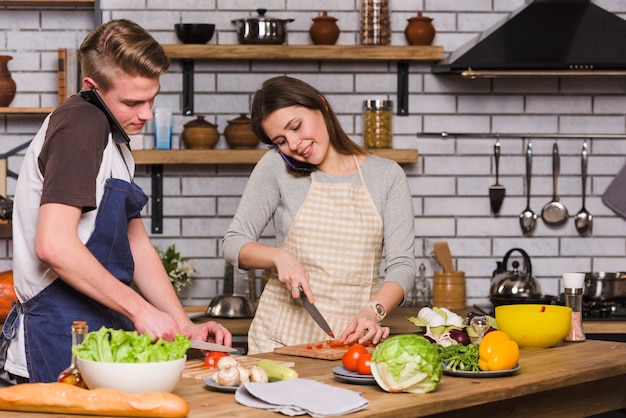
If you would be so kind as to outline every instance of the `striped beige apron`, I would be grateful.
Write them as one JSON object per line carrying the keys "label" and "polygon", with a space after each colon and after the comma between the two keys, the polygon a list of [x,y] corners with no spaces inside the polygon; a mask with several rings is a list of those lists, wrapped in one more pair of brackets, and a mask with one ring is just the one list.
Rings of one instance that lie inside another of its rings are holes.
{"label": "striped beige apron", "polygon": [[[315,172],[311,176],[311,185],[304,202],[297,212],[294,222],[282,247],[293,253],[309,273],[309,283],[315,298],[315,304],[328,322],[336,337],[340,336],[356,315],[378,290],[382,249],[382,220],[368,192],[356,157],[353,157],[362,183],[357,185],[345,183],[320,183],[315,180]],[[329,338],[305,311],[300,299],[293,299],[278,278],[274,268],[265,287],[249,332],[249,353],[270,352],[276,347],[322,341]]]}

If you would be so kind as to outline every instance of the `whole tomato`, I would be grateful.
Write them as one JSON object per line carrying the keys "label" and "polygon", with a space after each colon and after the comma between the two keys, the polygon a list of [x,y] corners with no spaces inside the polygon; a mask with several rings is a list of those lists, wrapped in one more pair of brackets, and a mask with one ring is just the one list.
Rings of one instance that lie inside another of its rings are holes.
{"label": "whole tomato", "polygon": [[359,357],[357,361],[357,372],[362,375],[372,375],[371,366],[371,361],[372,355],[368,353],[369,354],[364,354]]}
{"label": "whole tomato", "polygon": [[359,344],[353,344],[348,350],[342,357],[342,363],[345,368],[350,371],[357,372],[357,362],[360,356],[368,353],[367,349],[363,345]]}
{"label": "whole tomato", "polygon": [[204,361],[204,367],[207,368],[216,368],[219,360],[221,358],[229,355],[229,354],[225,352],[215,351],[210,351],[207,355]]}

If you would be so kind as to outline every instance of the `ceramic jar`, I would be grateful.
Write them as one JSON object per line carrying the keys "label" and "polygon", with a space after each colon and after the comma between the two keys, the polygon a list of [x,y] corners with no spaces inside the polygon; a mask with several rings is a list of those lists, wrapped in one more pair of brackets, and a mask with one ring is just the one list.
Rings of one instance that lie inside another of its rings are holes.
{"label": "ceramic jar", "polygon": [[435,37],[436,31],[432,23],[433,19],[422,15],[421,10],[417,16],[412,17],[407,20],[409,22],[405,29],[405,37],[410,45],[430,45]]}
{"label": "ceramic jar", "polygon": [[217,126],[205,120],[203,115],[198,115],[196,119],[185,124],[182,134],[182,139],[187,148],[194,149],[210,149],[215,146],[219,139],[219,133],[217,129]]}
{"label": "ceramic jar", "polygon": [[232,120],[228,121],[228,124],[224,131],[225,138],[230,147],[234,149],[252,149],[256,148],[259,142],[259,139],[253,131],[251,125],[251,120],[244,114],[240,114],[240,116]]}
{"label": "ceramic jar", "polygon": [[334,45],[339,37],[340,29],[336,23],[337,19],[331,16],[328,16],[327,11],[323,11],[321,16],[316,17],[312,19],[314,22],[310,28],[309,33],[314,44],[319,45]]}
{"label": "ceramic jar", "polygon": [[14,98],[16,93],[16,84],[12,77],[10,72],[8,69],[8,63],[13,57],[6,55],[0,55],[0,107],[6,107],[10,105]]}

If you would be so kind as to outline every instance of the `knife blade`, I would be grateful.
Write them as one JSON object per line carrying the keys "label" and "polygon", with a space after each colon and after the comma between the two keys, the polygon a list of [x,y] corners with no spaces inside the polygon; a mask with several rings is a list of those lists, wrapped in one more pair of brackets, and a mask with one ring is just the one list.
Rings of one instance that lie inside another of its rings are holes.
{"label": "knife blade", "polygon": [[329,325],[323,316],[314,304],[310,303],[301,286],[297,287],[300,292],[300,296],[302,300],[305,309],[314,320],[331,338],[335,338],[334,334]]}
{"label": "knife blade", "polygon": [[218,344],[212,343],[196,340],[190,340],[191,344],[191,348],[203,350],[216,351],[227,352],[231,353],[232,352],[238,352],[239,350],[235,348],[222,345]]}

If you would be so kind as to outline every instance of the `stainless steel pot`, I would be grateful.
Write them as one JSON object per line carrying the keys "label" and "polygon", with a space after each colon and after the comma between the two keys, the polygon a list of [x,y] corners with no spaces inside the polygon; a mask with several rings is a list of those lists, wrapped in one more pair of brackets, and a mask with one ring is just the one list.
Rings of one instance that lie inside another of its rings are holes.
{"label": "stainless steel pot", "polygon": [[232,20],[232,23],[237,24],[237,33],[238,39],[241,44],[284,44],[287,32],[286,24],[295,20],[293,19],[282,19],[265,17],[266,9],[257,9],[258,16]]}
{"label": "stainless steel pot", "polygon": [[619,299],[626,300],[626,272],[616,272],[612,273],[606,272],[592,272],[585,275],[585,287],[583,295],[584,299],[591,300],[615,300]]}

